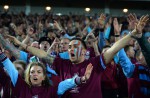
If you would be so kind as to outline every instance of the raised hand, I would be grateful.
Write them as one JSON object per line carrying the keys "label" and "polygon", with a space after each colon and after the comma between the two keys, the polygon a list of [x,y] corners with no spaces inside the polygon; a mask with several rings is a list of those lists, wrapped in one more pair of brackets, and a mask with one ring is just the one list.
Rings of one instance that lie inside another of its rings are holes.
{"label": "raised hand", "polygon": [[119,24],[117,18],[114,18],[113,24],[114,26],[114,31],[115,35],[120,35],[121,30],[122,26],[122,24]]}
{"label": "raised hand", "polygon": [[28,35],[31,36],[35,33],[33,28],[32,27],[28,27],[27,30]]}
{"label": "raised hand", "polygon": [[62,30],[62,29],[58,22],[54,20],[54,27],[58,29],[58,30]]}
{"label": "raised hand", "polygon": [[15,44],[20,46],[21,44],[21,43],[18,39],[13,36],[9,35],[6,35],[7,38],[9,38],[9,40],[15,43]]}
{"label": "raised hand", "polygon": [[99,16],[101,17],[98,19],[99,26],[100,28],[104,28],[105,24],[106,17],[103,13]]}
{"label": "raised hand", "polygon": [[50,47],[47,52],[48,54],[52,52],[54,49],[55,51],[57,47],[60,43],[59,39],[56,37],[53,42],[51,46]]}
{"label": "raised hand", "polygon": [[85,73],[83,77],[81,77],[81,81],[84,82],[85,82],[90,78],[93,68],[92,64],[91,63],[89,64],[88,65],[86,69]]}
{"label": "raised hand", "polygon": [[136,14],[135,13],[133,14],[129,14],[127,20],[129,24],[129,30],[133,30],[135,27],[135,26],[138,22],[138,20]]}
{"label": "raised hand", "polygon": [[149,15],[143,15],[140,19],[136,25],[134,30],[139,34],[141,34],[145,26],[149,19]]}

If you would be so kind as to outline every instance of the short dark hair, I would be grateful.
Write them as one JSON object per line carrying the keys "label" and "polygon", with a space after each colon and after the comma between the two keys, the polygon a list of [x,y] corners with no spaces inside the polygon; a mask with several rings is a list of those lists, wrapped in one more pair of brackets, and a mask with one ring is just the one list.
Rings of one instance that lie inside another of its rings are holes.
{"label": "short dark hair", "polygon": [[129,47],[134,47],[131,45],[127,45],[127,47],[126,45],[124,49],[125,51],[126,52],[131,48]]}
{"label": "short dark hair", "polygon": [[21,66],[25,69],[24,70],[26,69],[26,64],[27,66],[26,62],[25,62],[22,60],[17,60],[12,63],[14,64],[18,64],[23,65]]}
{"label": "short dark hair", "polygon": [[47,41],[51,46],[52,42],[51,39],[48,37],[41,37],[38,42],[39,42],[39,46],[42,41]]}
{"label": "short dark hair", "polygon": [[87,47],[84,41],[84,40],[81,39],[77,37],[73,38],[72,37],[71,42],[73,40],[77,40],[81,41],[81,42],[85,49],[87,49]]}

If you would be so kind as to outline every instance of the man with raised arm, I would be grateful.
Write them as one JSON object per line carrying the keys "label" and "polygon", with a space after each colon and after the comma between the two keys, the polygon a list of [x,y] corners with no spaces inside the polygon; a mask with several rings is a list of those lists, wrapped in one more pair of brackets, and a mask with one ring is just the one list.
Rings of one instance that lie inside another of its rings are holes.
{"label": "man with raised arm", "polygon": [[[16,43],[34,55],[44,59],[48,61],[47,62],[53,63],[53,66],[55,70],[58,74],[60,76],[61,80],[64,80],[70,78],[76,74],[79,76],[84,76],[80,78],[75,81],[84,80],[81,84],[76,87],[72,89],[67,91],[62,97],[63,98],[102,98],[101,89],[101,75],[103,71],[106,67],[105,65],[106,65],[111,61],[114,56],[121,48],[125,47],[128,42],[132,39],[132,36],[136,36],[138,33],[142,33],[136,30],[136,28],[140,28],[144,26],[143,24],[145,24],[148,20],[148,15],[144,16],[142,16],[135,28],[131,33],[127,35],[123,38],[116,42],[112,47],[102,54],[94,58],[88,59],[90,60],[85,60],[86,46],[84,42],[81,39],[77,38],[71,40],[69,44],[69,48],[68,50],[70,58],[70,60],[65,60],[57,57],[57,58],[52,57],[44,51],[39,49],[22,44],[15,38],[11,36],[8,37],[13,40]],[[89,63],[91,63],[93,66],[93,70],[89,79],[88,81],[86,75],[85,77],[84,75],[86,68]],[[99,23],[101,26],[99,27],[103,27],[105,19],[105,15],[102,14],[99,19]],[[131,15],[130,17],[132,18],[133,16]]]}

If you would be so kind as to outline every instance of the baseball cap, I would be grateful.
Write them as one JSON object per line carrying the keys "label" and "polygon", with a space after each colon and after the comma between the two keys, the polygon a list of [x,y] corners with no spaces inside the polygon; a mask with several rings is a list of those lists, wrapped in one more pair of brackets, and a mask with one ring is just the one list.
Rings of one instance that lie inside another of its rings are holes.
{"label": "baseball cap", "polygon": [[52,43],[50,38],[48,37],[41,37],[39,40],[39,44],[43,41],[47,41],[51,46],[51,42]]}

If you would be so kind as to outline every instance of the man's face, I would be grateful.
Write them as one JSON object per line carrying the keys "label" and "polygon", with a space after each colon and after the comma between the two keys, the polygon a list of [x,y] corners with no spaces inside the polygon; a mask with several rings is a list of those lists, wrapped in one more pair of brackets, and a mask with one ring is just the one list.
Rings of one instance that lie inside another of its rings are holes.
{"label": "man's face", "polygon": [[137,59],[138,61],[139,62],[143,65],[147,65],[145,58],[142,53],[141,51],[140,54]]}
{"label": "man's face", "polygon": [[69,49],[68,50],[71,62],[76,63],[76,64],[81,63],[84,59],[84,54],[85,50],[82,45],[81,42],[82,41],[76,40],[72,40],[69,44]]}
{"label": "man's face", "polygon": [[52,40],[54,40],[56,38],[56,34],[53,32],[48,32],[48,37]]}
{"label": "man's face", "polygon": [[92,47],[92,39],[90,38],[88,38],[86,42],[86,46],[89,48]]}
{"label": "man's face", "polygon": [[38,42],[33,42],[31,45],[32,47],[39,48],[39,46]]}
{"label": "man's face", "polygon": [[68,50],[69,46],[69,41],[70,43],[69,39],[62,39],[60,45],[61,43],[61,48],[62,52],[64,52]]}
{"label": "man's face", "polygon": [[136,41],[134,44],[134,49],[136,50],[140,50],[140,47],[138,42]]}
{"label": "man's face", "polygon": [[48,49],[49,49],[50,45],[47,41],[42,41],[40,44],[40,49],[44,50],[46,53]]}

